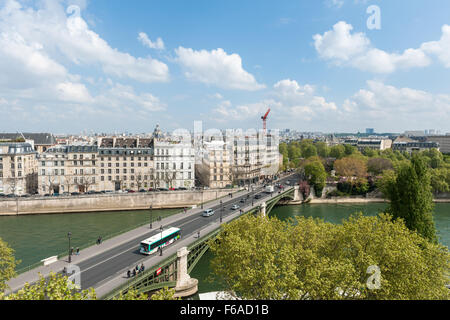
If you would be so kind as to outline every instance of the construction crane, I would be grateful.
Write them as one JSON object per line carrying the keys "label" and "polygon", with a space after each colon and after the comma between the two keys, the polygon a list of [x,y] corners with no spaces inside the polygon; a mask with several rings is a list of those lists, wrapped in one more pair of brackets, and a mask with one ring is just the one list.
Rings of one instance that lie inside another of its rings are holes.
{"label": "construction crane", "polygon": [[260,118],[263,120],[263,128],[265,134],[266,132],[266,128],[267,128],[266,124],[268,116],[271,110],[270,108],[269,108],[265,115]]}

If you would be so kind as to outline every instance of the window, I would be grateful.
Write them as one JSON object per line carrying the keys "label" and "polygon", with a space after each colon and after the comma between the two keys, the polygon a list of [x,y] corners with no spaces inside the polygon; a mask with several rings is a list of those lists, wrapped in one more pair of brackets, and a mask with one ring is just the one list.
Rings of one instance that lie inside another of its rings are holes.
{"label": "window", "polygon": [[41,174],[43,176],[45,176],[45,169],[42,169]]}
{"label": "window", "polygon": [[101,181],[104,181],[104,176],[101,176]]}

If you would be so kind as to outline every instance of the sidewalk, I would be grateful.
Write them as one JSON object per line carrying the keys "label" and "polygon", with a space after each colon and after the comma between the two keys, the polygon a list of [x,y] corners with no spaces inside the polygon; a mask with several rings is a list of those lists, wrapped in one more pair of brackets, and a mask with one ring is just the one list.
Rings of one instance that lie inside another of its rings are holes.
{"label": "sidewalk", "polygon": [[[197,240],[197,233],[195,233],[188,235],[170,246],[164,249],[163,256],[157,254],[149,257],[145,257],[136,264],[144,264],[146,270],[157,265],[170,256],[176,253],[181,247],[187,247],[192,243]],[[126,273],[129,268],[125,268],[101,283],[97,284],[94,288],[97,294],[97,298],[101,298],[105,296],[115,289],[132,279],[126,278]],[[200,230],[200,237],[204,236],[217,229],[219,226],[227,223],[241,215],[239,210],[236,210],[233,214],[223,217],[221,224],[219,216],[212,222]],[[264,199],[254,201],[253,208],[250,203],[241,209],[245,212],[244,213],[278,195],[278,192],[271,197]],[[261,187],[256,187],[255,190],[261,190]],[[237,196],[245,194],[244,191]],[[220,200],[215,203],[220,205]]]}
{"label": "sidewalk", "polygon": [[[92,246],[80,251],[80,255],[72,255],[72,264],[75,265],[91,258],[97,255],[108,251],[134,238],[142,236],[151,231],[148,224],[122,234],[116,237],[106,240],[99,245]],[[33,283],[39,280],[39,273],[45,277],[49,276],[51,272],[56,273],[61,272],[64,268],[68,266],[68,256],[65,256],[60,260],[47,266],[40,266],[36,268],[18,275],[16,278],[10,279],[7,283],[10,289],[5,292],[8,294],[17,291],[25,285],[25,283]],[[200,207],[188,210],[186,213],[183,212],[170,216],[159,221],[153,221],[153,230],[157,229],[157,225],[169,226],[175,222],[190,216],[196,216],[204,210]],[[210,206],[220,205],[220,200],[227,199],[231,199],[227,196],[220,198],[204,204],[204,209]],[[233,193],[233,198],[238,197],[246,193],[246,189]]]}

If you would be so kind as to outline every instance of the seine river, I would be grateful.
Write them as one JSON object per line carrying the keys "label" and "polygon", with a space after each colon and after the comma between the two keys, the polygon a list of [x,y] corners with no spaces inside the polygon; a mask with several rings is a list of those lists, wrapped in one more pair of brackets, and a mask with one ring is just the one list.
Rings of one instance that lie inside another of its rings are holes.
{"label": "seine river", "polygon": [[[149,222],[149,211],[125,211],[123,212],[108,212],[15,216],[0,217],[0,237],[14,249],[16,258],[22,261],[18,269],[24,268],[38,262],[42,259],[65,252],[68,246],[67,232],[72,232],[72,244],[74,248],[94,244],[98,236],[107,237],[133,228]],[[386,204],[371,203],[371,204],[340,204],[334,205],[324,204],[275,207],[271,214],[283,220],[293,216],[302,215],[308,217],[321,218],[329,222],[338,223],[347,218],[353,213],[360,211],[367,215],[375,215],[386,208]],[[450,247],[450,203],[436,204],[434,218],[439,235],[441,243]],[[222,290],[218,284],[208,282],[207,279],[210,273],[209,264],[212,255],[208,252],[198,264],[191,275],[199,280],[199,293]],[[167,209],[165,210],[153,210],[154,217],[159,216],[165,217],[180,211],[179,209]]]}

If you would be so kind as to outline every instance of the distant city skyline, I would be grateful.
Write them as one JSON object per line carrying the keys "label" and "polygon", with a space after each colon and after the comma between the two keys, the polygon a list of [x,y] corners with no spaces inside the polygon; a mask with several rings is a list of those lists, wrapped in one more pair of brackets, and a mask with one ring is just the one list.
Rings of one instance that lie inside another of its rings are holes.
{"label": "distant city skyline", "polygon": [[[268,128],[281,130],[289,128],[304,132],[366,132],[366,128],[374,128],[376,132],[402,133],[406,131],[435,129],[444,134],[450,132],[450,2],[443,0],[429,1],[345,0],[295,1],[278,2],[263,0],[242,2],[238,0],[181,2],[168,1],[54,0],[8,0],[0,2],[0,108],[3,132],[44,132],[76,134],[82,132],[151,132],[157,123],[168,132],[180,128],[192,129],[195,120],[202,120],[206,129],[262,128],[261,118],[269,108]],[[379,28],[370,27],[371,12],[366,9],[373,4],[381,11]]]}

